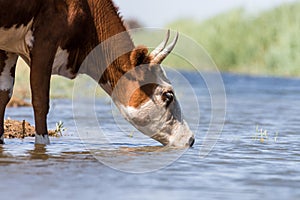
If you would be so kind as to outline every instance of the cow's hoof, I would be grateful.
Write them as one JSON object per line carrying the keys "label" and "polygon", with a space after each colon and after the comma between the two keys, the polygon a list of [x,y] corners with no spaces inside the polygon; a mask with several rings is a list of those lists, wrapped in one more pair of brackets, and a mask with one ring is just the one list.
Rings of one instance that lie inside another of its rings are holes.
{"label": "cow's hoof", "polygon": [[4,144],[4,136],[3,134],[0,138],[0,144]]}
{"label": "cow's hoof", "polygon": [[35,137],[35,144],[39,144],[46,145],[50,144],[50,142],[48,134],[44,135],[40,135],[36,134]]}

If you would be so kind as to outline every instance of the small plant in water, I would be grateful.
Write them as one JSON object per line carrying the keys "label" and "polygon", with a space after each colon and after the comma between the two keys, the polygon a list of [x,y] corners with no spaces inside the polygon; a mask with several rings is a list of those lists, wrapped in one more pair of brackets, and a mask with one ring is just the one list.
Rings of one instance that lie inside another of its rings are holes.
{"label": "small plant in water", "polygon": [[64,124],[62,121],[60,121],[56,123],[56,129],[54,130],[56,134],[60,134],[62,137],[62,132],[66,131],[66,127],[65,129]]}
{"label": "small plant in water", "polygon": [[275,134],[274,141],[277,142],[277,140],[279,133],[277,131]]}
{"label": "small plant in water", "polygon": [[128,137],[133,138],[134,132],[135,131],[131,131],[128,136]]}
{"label": "small plant in water", "polygon": [[[261,128],[260,130],[257,125],[256,127],[256,132],[254,137],[253,138],[254,141],[260,141],[261,143],[265,143],[264,142],[269,140],[273,138],[270,138],[268,132],[268,131]],[[276,132],[274,137],[274,141],[277,142],[277,139],[279,134],[280,133]]]}

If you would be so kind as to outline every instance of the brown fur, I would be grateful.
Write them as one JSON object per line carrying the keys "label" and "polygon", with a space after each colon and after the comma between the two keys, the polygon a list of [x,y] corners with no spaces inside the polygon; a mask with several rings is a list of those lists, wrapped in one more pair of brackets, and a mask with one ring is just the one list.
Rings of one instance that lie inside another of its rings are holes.
{"label": "brown fur", "polygon": [[[41,8],[43,1],[41,0],[25,0],[27,1],[19,0],[8,0],[10,1],[4,0],[0,0],[0,27],[10,28],[14,25],[17,25],[17,27],[28,24],[28,23],[32,18],[37,16],[40,8]],[[49,0],[45,0],[45,2],[47,1]]]}
{"label": "brown fur", "polygon": [[146,47],[142,46],[139,46],[133,50],[130,56],[130,61],[132,66],[138,66],[144,64],[149,64],[151,60],[150,56],[148,54],[148,49]]}
{"label": "brown fur", "polygon": [[3,71],[5,66],[5,61],[7,58],[7,56],[5,52],[1,50],[0,51],[0,76]]}
{"label": "brown fur", "polygon": [[140,106],[144,103],[148,101],[157,86],[157,84],[153,83],[149,84],[147,84],[143,85],[132,94],[128,103],[129,106],[134,107],[136,108]]}
{"label": "brown fur", "polygon": [[[10,91],[0,91],[0,138],[4,132],[4,120],[5,108],[10,99],[9,92]],[[4,69],[5,65],[5,60],[8,58],[6,52],[0,50],[0,75],[1,75]],[[0,144],[4,142],[0,140]],[[14,74],[11,75],[14,76]],[[13,71],[14,73],[14,70]],[[6,106],[3,106],[4,105]]]}
{"label": "brown fur", "polygon": [[[30,52],[30,62],[25,55],[21,55],[30,66],[31,70],[30,79],[32,95],[32,102],[34,109],[36,132],[43,135],[47,133],[47,128],[46,121],[49,108],[49,92],[51,72],[56,51],[58,47],[65,49],[69,52],[68,67],[74,75],[77,74],[82,63],[86,57],[98,44],[119,33],[126,32],[121,37],[109,44],[103,49],[105,61],[103,66],[98,66],[106,69],[99,82],[103,84],[109,82],[112,88],[105,91],[112,91],[120,78],[137,65],[144,64],[148,64],[150,61],[146,47],[141,47],[134,49],[134,45],[128,33],[127,33],[117,9],[111,0],[8,0],[0,0],[0,27],[8,29],[14,26],[19,27],[22,25],[27,25],[30,20],[34,19],[32,29],[34,32],[34,45]],[[144,86],[136,80],[130,80],[128,79],[120,96],[120,99],[132,85],[140,84],[142,87],[135,91],[128,104],[135,107],[149,99],[155,85],[152,84]],[[1,92],[0,109],[0,137],[3,133],[3,115],[8,98],[8,94]],[[122,52],[125,48],[130,50],[112,62],[108,61],[112,55],[118,55],[118,52]],[[0,71],[3,70],[4,57],[0,55]]]}

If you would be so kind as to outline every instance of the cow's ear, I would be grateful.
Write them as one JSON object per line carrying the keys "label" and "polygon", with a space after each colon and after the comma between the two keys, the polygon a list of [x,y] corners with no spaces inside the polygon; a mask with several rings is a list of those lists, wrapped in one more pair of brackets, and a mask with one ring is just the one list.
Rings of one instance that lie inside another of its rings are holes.
{"label": "cow's ear", "polygon": [[130,59],[131,65],[135,67],[143,64],[149,64],[151,59],[150,58],[148,54],[148,51],[147,47],[143,46],[139,46],[137,47],[131,52]]}

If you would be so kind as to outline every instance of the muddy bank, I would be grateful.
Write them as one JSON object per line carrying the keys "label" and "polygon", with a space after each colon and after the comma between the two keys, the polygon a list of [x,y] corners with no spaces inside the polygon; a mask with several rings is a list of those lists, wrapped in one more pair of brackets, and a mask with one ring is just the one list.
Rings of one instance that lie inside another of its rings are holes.
{"label": "muddy bank", "polygon": [[[13,120],[7,119],[9,120],[5,120],[4,125],[4,137],[7,138],[19,138],[21,139],[27,137],[34,137],[35,135],[35,130],[34,126],[30,126],[32,125],[24,120],[22,121]],[[59,137],[60,135],[57,131],[51,130],[49,130],[49,136],[54,137]]]}

